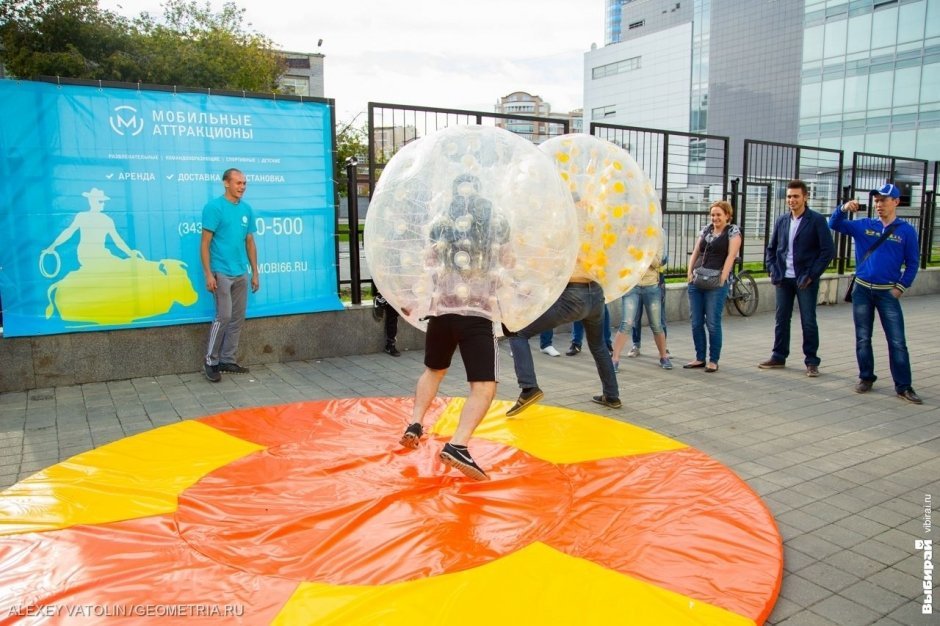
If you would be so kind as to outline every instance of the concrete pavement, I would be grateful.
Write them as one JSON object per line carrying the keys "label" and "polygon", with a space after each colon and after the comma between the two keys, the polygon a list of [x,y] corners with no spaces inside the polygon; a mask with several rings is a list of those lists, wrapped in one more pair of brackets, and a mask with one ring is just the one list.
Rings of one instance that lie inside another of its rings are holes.
{"label": "concrete pavement", "polygon": [[[670,436],[712,455],[745,479],[773,511],[785,543],[785,569],[780,597],[767,623],[777,625],[901,625],[930,623],[930,616],[922,615],[924,559],[914,540],[932,538],[925,521],[940,496],[940,338],[937,330],[940,295],[905,297],[904,310],[916,390],[925,401],[920,407],[896,398],[888,371],[885,341],[876,323],[875,352],[878,381],[870,394],[855,394],[854,332],[849,305],[819,307],[821,377],[807,379],[802,364],[798,318],[794,320],[794,353],[785,370],[760,371],[755,365],[769,356],[773,330],[773,313],[744,318],[728,313],[724,319],[724,348],[718,374],[680,368],[693,354],[689,324],[674,322],[669,325],[669,344],[676,370],[660,370],[649,330],[644,330],[643,354],[635,359],[622,358],[619,377],[624,409],[611,411],[590,402],[590,395],[601,392],[590,354],[554,358],[539,354],[536,339],[532,343],[541,386],[546,394],[543,403],[601,414]],[[89,449],[162,425],[242,407],[339,397],[411,395],[422,368],[422,351],[407,351],[398,360],[381,353],[252,366],[250,375],[225,377],[220,384],[209,384],[200,372],[0,394],[0,487],[5,488],[52,464]],[[506,345],[502,346],[500,399],[511,400],[518,394]],[[467,389],[459,357],[441,389],[444,395],[465,396]],[[556,332],[555,346],[564,353],[570,335]]]}

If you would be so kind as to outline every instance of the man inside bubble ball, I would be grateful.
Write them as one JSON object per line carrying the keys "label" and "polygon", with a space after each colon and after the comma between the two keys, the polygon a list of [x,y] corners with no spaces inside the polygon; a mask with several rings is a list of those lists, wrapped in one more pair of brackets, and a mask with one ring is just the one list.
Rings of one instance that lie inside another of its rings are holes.
{"label": "man inside bubble ball", "polygon": [[[455,351],[459,347],[470,387],[470,393],[462,409],[457,427],[451,439],[440,451],[441,461],[475,480],[487,480],[488,476],[469,454],[467,443],[484,416],[496,394],[498,367],[497,340],[492,319],[467,313],[429,316],[425,342],[425,369],[417,383],[412,419],[400,441],[401,446],[412,449],[417,448],[423,433],[423,419],[446,374]],[[489,297],[494,253],[500,255],[501,262],[508,263],[509,224],[480,193],[481,183],[475,176],[464,174],[454,179],[452,200],[446,214],[432,223],[430,230],[432,265],[438,268],[435,291],[446,309],[463,308],[473,311]]]}
{"label": "man inside bubble ball", "polygon": [[[619,388],[610,353],[604,338],[605,314],[605,298],[602,286],[578,269],[583,265],[579,262],[561,295],[539,318],[509,338],[516,375],[521,392],[516,402],[507,412],[507,416],[515,416],[542,398],[544,394],[538,385],[529,340],[544,331],[565,324],[579,321],[583,323],[589,349],[594,360],[602,386],[602,394],[591,397],[593,402],[618,410],[622,405],[619,395]],[[575,196],[576,203],[581,201]]]}

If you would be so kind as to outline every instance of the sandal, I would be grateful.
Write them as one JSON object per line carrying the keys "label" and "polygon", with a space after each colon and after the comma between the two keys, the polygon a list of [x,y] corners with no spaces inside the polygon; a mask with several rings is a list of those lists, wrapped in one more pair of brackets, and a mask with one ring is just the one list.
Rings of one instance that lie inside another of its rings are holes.
{"label": "sandal", "polygon": [[706,366],[703,370],[707,373],[714,373],[718,371],[718,365],[716,364],[715,363],[714,367],[710,366]]}

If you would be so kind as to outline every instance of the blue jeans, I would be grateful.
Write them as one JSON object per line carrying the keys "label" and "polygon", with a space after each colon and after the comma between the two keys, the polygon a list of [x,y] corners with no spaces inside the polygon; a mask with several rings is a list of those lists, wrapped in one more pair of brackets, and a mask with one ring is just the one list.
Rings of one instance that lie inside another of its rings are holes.
{"label": "blue jeans", "polygon": [[[666,317],[666,300],[665,275],[661,272],[659,276],[659,281],[661,304],[660,324],[664,334],[668,335]],[[632,332],[632,344],[638,347],[641,345],[641,334],[643,307],[637,307],[636,314],[634,321]]]}
{"label": "blue jeans", "polygon": [[912,378],[909,355],[906,345],[903,316],[899,300],[888,290],[874,290],[855,283],[852,294],[852,304],[856,338],[856,352],[859,369],[859,376],[861,380],[874,382],[877,378],[874,373],[874,357],[871,343],[875,310],[877,310],[888,344],[889,364],[896,392],[901,393],[912,388]]}
{"label": "blue jeans", "polygon": [[537,319],[509,339],[513,357],[515,371],[519,387],[524,389],[538,387],[529,339],[545,330],[552,329],[560,325],[580,320],[583,322],[589,349],[593,357],[602,385],[603,394],[609,398],[619,398],[619,388],[610,355],[603,341],[604,297],[603,291],[599,284],[592,282],[583,284],[577,283],[570,283],[551,307]]}
{"label": "blue jeans", "polygon": [[551,329],[540,333],[540,349],[544,349],[552,345],[553,341],[553,329]]}
{"label": "blue jeans", "polygon": [[[727,280],[724,286],[711,290],[701,290],[690,283],[688,288],[690,307],[692,333],[697,361],[706,361],[706,345],[708,348],[708,361],[718,364],[722,346],[722,338],[721,319],[730,283]],[[706,326],[708,333],[708,340],[706,344]]]}
{"label": "blue jeans", "polygon": [[[603,336],[604,342],[609,349],[612,344],[612,336],[609,311],[605,304],[603,323],[604,323]],[[572,328],[572,343],[580,347],[582,346],[584,331],[584,325],[580,320],[573,323]]]}
{"label": "blue jeans", "polygon": [[776,310],[774,343],[771,358],[785,362],[790,352],[790,335],[794,298],[797,300],[801,321],[803,340],[802,346],[805,364],[818,366],[821,362],[817,355],[819,343],[819,336],[816,315],[819,281],[813,281],[806,289],[799,289],[795,278],[783,278],[776,286]]}
{"label": "blue jeans", "polygon": [[661,290],[658,284],[649,286],[636,286],[621,298],[621,323],[618,331],[625,334],[628,330],[639,331],[638,322],[642,317],[641,311],[645,310],[653,334],[662,334],[664,330],[662,323],[662,305]]}

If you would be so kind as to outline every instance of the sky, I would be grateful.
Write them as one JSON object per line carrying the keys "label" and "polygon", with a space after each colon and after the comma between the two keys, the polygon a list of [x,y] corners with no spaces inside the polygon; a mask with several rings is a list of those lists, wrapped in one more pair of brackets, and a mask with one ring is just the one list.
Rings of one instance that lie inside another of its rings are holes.
{"label": "sky", "polygon": [[[247,29],[266,35],[281,50],[324,53],[325,97],[335,99],[338,122],[349,122],[362,111],[356,125],[365,121],[367,102],[492,111],[499,97],[521,90],[543,97],[553,112],[565,112],[583,105],[583,58],[593,43],[603,46],[605,0],[481,0],[464,3],[421,0],[331,2],[326,0],[303,3],[292,0],[235,0],[236,5],[246,10]],[[99,6],[132,18],[145,10],[156,16],[163,14],[159,0],[99,0]],[[215,11],[222,6],[221,0],[209,1]]]}

